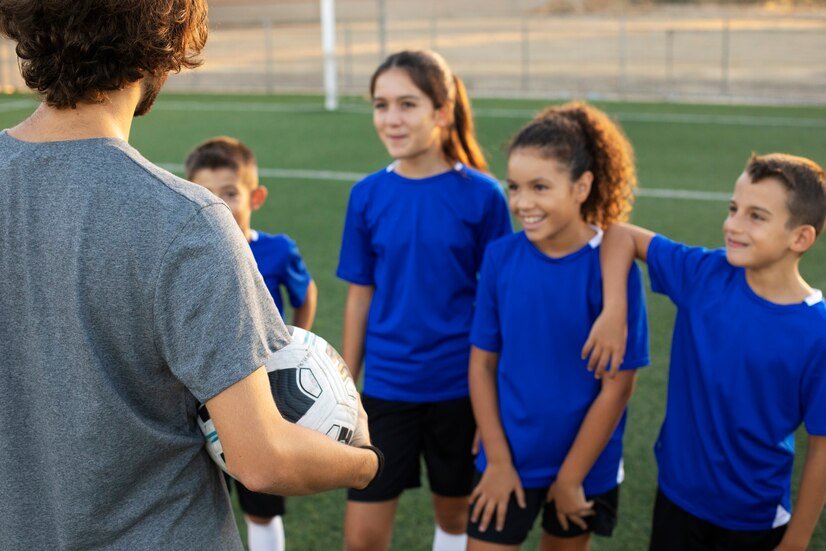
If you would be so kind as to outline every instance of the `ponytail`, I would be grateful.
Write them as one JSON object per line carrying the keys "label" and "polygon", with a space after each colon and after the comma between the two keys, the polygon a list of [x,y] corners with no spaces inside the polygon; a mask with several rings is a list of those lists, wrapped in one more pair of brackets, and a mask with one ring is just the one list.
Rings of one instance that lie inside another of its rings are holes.
{"label": "ponytail", "polygon": [[468,166],[484,171],[488,168],[483,154],[475,136],[475,128],[469,99],[464,85],[461,79],[454,73],[453,78],[453,90],[454,90],[452,123],[447,131],[447,135],[443,140],[443,152],[449,160],[458,161]]}
{"label": "ponytail", "polygon": [[593,181],[589,195],[581,207],[581,216],[587,222],[604,228],[612,223],[627,220],[633,201],[637,182],[633,148],[620,127],[603,112],[583,102],[573,102],[557,107],[549,108],[539,113],[534,120],[521,130],[510,144],[509,153],[521,148],[535,148],[543,157],[555,160],[568,168],[571,180],[578,180],[587,170],[593,174]]}

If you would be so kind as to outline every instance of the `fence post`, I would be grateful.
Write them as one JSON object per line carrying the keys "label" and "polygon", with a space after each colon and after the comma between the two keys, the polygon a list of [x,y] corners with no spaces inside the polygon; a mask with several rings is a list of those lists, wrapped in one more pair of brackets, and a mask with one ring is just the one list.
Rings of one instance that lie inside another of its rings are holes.
{"label": "fence post", "polygon": [[338,77],[336,60],[336,39],[335,16],[335,4],[334,0],[321,0],[321,30],[322,38],[321,42],[324,68],[324,76],[323,76],[325,95],[325,100],[324,104],[327,111],[334,111],[338,109],[338,85],[337,81]]}
{"label": "fence post", "polygon": [[618,83],[618,92],[621,97],[625,94],[627,85],[627,52],[626,19],[624,15],[619,17],[618,43],[618,70],[619,74]]}
{"label": "fence post", "polygon": [[669,95],[673,93],[674,74],[673,70],[674,58],[673,60],[674,52],[674,47],[675,29],[666,29],[666,43],[665,51],[666,57],[665,61],[666,65],[665,69],[666,77],[666,94]]}
{"label": "fence post", "polygon": [[725,18],[722,23],[721,66],[721,92],[726,96],[729,92],[729,81],[730,77],[729,73],[730,57],[730,18]]}
{"label": "fence post", "polygon": [[521,86],[523,92],[527,92],[530,87],[530,48],[529,25],[528,19],[523,18],[521,31],[522,45],[521,53],[522,61],[522,65]]}
{"label": "fence post", "polygon": [[386,27],[387,23],[386,16],[386,5],[385,0],[378,0],[378,18],[379,50],[380,58],[379,62],[382,62],[386,57],[386,44],[387,36]]}
{"label": "fence post", "polygon": [[345,85],[346,93],[352,93],[353,87],[353,63],[352,40],[352,36],[351,23],[349,22],[344,25],[344,44],[345,66]]}
{"label": "fence post", "polygon": [[268,18],[263,20],[265,65],[265,89],[267,93],[273,93],[274,89],[273,82],[274,63],[273,56],[273,37],[272,20]]}
{"label": "fence post", "polygon": [[0,38],[0,90],[4,93],[10,93],[11,78],[10,71],[7,70],[6,55],[7,47],[7,40]]}

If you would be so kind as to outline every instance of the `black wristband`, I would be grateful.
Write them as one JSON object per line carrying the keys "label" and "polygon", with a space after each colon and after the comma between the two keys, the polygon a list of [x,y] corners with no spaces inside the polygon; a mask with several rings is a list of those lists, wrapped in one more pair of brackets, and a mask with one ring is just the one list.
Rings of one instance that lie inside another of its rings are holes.
{"label": "black wristband", "polygon": [[376,482],[382,474],[384,468],[385,460],[384,456],[380,449],[372,445],[363,445],[358,447],[365,449],[373,451],[376,455],[378,460],[378,467],[376,472],[374,476],[367,485],[360,490],[366,490],[374,486]]}

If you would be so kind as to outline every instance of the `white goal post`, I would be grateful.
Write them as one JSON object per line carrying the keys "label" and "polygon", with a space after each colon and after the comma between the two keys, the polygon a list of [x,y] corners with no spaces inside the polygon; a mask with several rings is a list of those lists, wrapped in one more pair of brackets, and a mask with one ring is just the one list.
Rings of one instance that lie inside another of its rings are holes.
{"label": "white goal post", "polygon": [[324,70],[325,108],[329,111],[335,111],[338,107],[336,55],[335,3],[335,0],[320,0],[322,43]]}

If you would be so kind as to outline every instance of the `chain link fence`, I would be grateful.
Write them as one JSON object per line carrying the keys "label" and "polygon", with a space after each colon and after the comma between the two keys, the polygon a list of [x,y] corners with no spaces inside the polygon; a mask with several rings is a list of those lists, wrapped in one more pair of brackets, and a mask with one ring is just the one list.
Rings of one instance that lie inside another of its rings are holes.
{"label": "chain link fence", "polygon": [[[826,103],[826,14],[780,15],[740,12],[706,14],[700,9],[664,10],[632,15],[555,15],[539,12],[536,1],[524,0],[511,4],[511,9],[483,9],[460,15],[422,3],[418,14],[405,2],[405,13],[376,9],[381,3],[360,1],[361,11],[345,1],[339,1],[336,55],[339,93],[364,95],[373,69],[387,53],[405,48],[432,48],[442,53],[475,96],[632,99],[790,103]],[[291,93],[323,91],[323,57],[317,4],[293,1],[293,13],[275,13],[265,10],[239,11],[231,6],[216,7],[203,67],[169,78],[168,89],[193,92]],[[0,41],[0,83],[6,91],[23,88],[12,43]]]}

